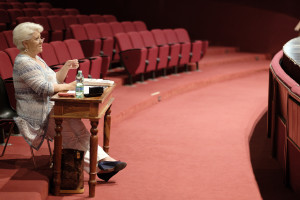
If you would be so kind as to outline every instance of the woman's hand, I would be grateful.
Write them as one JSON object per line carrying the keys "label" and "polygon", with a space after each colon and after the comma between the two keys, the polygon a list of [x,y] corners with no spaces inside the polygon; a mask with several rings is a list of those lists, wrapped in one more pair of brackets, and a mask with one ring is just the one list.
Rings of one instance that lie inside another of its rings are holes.
{"label": "woman's hand", "polygon": [[64,66],[68,68],[66,69],[77,69],[79,67],[79,63],[77,59],[72,59],[74,60],[70,60],[66,61],[65,65]]}
{"label": "woman's hand", "polygon": [[76,81],[72,81],[74,82],[68,83],[68,85],[69,89],[67,90],[75,90],[76,88]]}

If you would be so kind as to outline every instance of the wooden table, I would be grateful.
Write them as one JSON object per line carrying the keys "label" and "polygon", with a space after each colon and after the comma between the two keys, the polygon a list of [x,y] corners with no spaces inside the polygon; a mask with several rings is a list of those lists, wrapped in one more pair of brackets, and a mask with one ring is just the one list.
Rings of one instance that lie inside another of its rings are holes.
{"label": "wooden table", "polygon": [[54,141],[54,176],[53,180],[54,184],[54,195],[60,195],[61,171],[61,163],[62,141],[62,122],[64,118],[77,118],[90,119],[91,126],[90,133],[91,131],[90,144],[90,162],[89,185],[89,197],[95,197],[96,175],[97,160],[98,130],[97,128],[100,117],[101,119],[104,115],[104,128],[103,135],[104,133],[103,147],[104,151],[108,153],[109,149],[110,128],[111,116],[110,117],[111,110],[111,106],[114,99],[112,96],[112,92],[116,85],[114,85],[105,89],[103,94],[99,97],[92,97],[77,99],[74,97],[59,97],[57,93],[50,99],[55,102],[54,111],[52,116],[55,120],[56,128],[55,127],[56,135]]}

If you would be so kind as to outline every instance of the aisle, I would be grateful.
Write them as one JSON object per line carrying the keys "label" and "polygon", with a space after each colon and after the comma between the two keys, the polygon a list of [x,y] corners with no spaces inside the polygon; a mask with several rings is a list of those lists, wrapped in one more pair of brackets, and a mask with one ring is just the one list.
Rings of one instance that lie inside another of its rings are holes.
{"label": "aisle", "polygon": [[118,148],[111,148],[111,155],[117,155],[120,159],[128,162],[128,168],[113,178],[109,184],[104,184],[96,188],[103,199],[129,199],[244,199],[254,200],[261,199],[258,187],[253,174],[249,156],[249,148],[248,139],[253,123],[265,109],[267,105],[267,94],[268,76],[267,72],[261,72],[251,76],[216,84],[187,93],[162,102],[137,114],[113,127],[113,132],[111,145]]}

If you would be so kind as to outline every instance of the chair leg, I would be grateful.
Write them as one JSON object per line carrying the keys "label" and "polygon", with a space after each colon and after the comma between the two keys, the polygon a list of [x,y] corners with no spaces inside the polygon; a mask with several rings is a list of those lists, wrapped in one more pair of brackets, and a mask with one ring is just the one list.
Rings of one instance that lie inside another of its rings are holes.
{"label": "chair leg", "polygon": [[37,167],[35,160],[34,153],[33,154],[33,149],[30,145],[31,155],[32,153],[32,158],[35,170]]}
{"label": "chair leg", "polygon": [[5,151],[8,144],[9,139],[12,133],[12,131],[14,127],[14,123],[13,122],[10,128],[8,137],[5,144],[4,148],[2,152],[1,157],[4,156]]}

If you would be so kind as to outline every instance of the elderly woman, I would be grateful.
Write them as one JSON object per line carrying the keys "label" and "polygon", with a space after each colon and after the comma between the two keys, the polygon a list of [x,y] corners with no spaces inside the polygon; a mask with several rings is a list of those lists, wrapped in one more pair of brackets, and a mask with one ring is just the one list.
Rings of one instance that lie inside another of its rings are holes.
{"label": "elderly woman", "polygon": [[[76,70],[79,66],[77,59],[67,61],[59,71],[55,73],[44,61],[44,60],[37,55],[42,52],[42,45],[44,40],[40,34],[44,29],[41,25],[29,22],[18,24],[13,31],[13,42],[20,51],[15,60],[13,72],[13,78],[15,90],[16,106],[18,116],[15,121],[20,131],[27,143],[37,150],[41,147],[46,135],[52,138],[55,136],[55,124],[53,119],[48,117],[54,104],[50,98],[54,93],[65,90],[74,90],[76,86],[76,81],[67,84],[63,82],[69,70]],[[63,148],[77,149],[85,152],[84,161],[84,170],[89,171],[89,144],[90,134],[80,119],[66,119],[63,123],[62,139],[63,143]],[[126,167],[126,163],[114,159],[106,154],[99,145],[97,158],[99,170],[98,177],[107,181],[119,171]]]}

